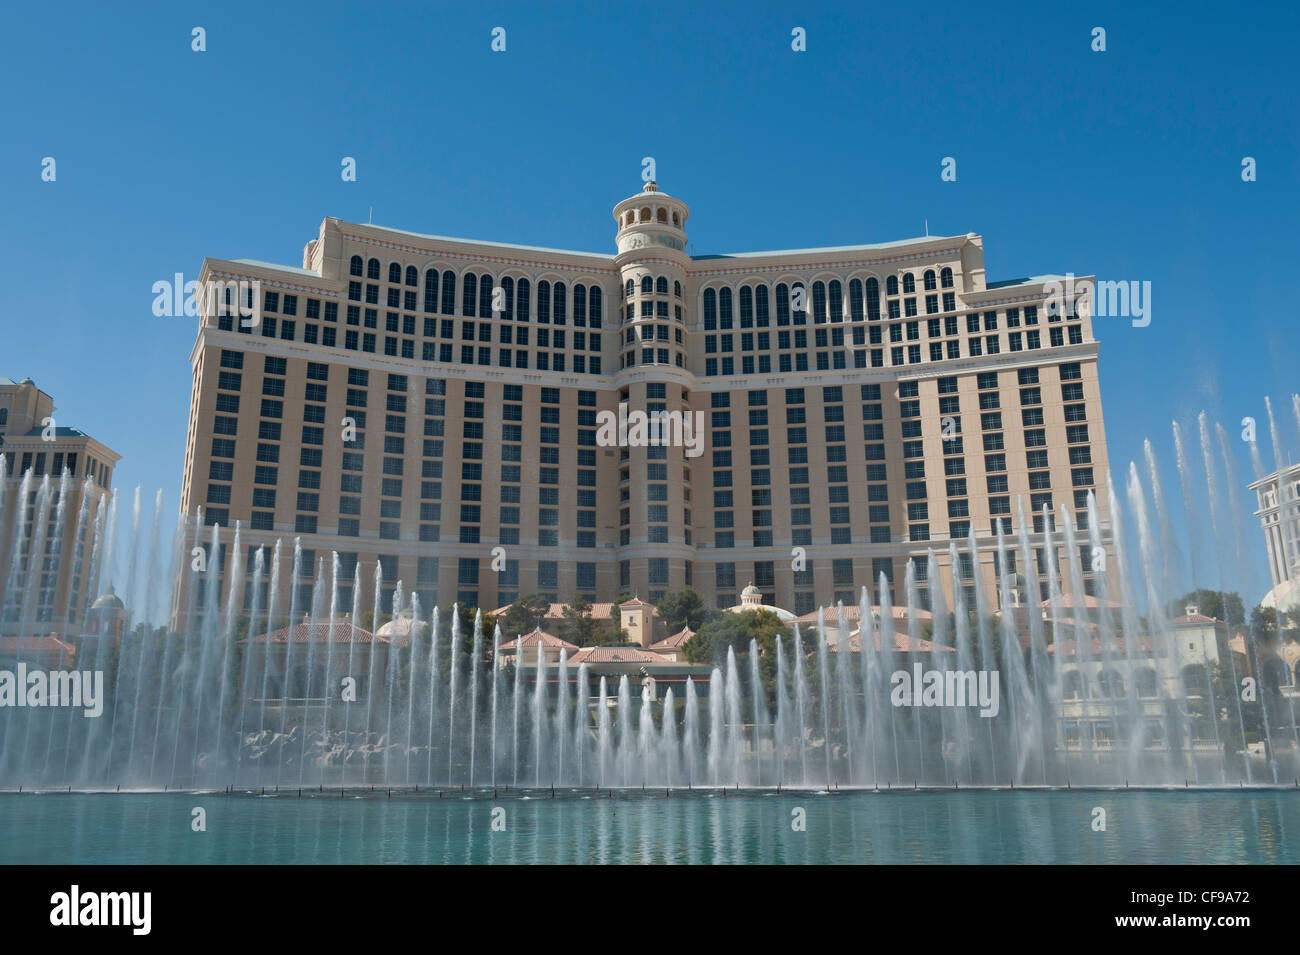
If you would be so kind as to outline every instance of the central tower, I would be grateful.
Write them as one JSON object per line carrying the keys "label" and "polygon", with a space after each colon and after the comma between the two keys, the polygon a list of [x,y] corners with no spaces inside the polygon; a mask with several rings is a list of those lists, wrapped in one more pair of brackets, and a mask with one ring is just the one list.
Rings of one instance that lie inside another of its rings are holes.
{"label": "central tower", "polygon": [[[626,403],[630,411],[689,415],[694,381],[687,358],[687,327],[689,307],[687,238],[684,227],[690,211],[685,203],[661,192],[653,180],[646,182],[641,192],[618,203],[612,211],[617,224],[615,262],[620,275],[619,356],[616,377],[619,403]],[[691,465],[695,459],[686,457],[683,446],[627,446],[619,449],[619,585],[653,601],[668,590],[692,584]]]}

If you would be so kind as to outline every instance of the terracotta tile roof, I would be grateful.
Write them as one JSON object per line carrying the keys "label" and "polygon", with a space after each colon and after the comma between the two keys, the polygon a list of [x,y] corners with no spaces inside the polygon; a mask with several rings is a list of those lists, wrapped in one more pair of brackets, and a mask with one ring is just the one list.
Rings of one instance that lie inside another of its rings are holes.
{"label": "terracotta tile roof", "polygon": [[571,651],[578,651],[577,645],[566,641],[552,634],[544,632],[537,628],[532,632],[502,644],[501,651],[515,650],[517,644],[526,648],[541,645],[545,647],[564,649]]}
{"label": "terracotta tile roof", "polygon": [[76,655],[76,646],[62,639],[59,634],[0,637],[0,651],[13,653],[22,652],[57,653],[72,657]]}
{"label": "terracotta tile roof", "polygon": [[371,632],[355,626],[350,621],[323,621],[315,624],[301,623],[294,626],[273,631],[269,634],[263,633],[243,639],[239,643],[264,644],[287,644],[291,641],[295,644],[341,643],[346,644],[356,643],[367,644],[374,642],[385,644],[390,642],[388,638],[383,636],[376,637]]}
{"label": "terracotta tile roof", "polygon": [[569,658],[569,666],[575,666],[584,663],[590,664],[607,663],[663,663],[662,658],[657,654],[640,648],[599,646],[581,649]]}
{"label": "terracotta tile roof", "polygon": [[[918,637],[913,640],[908,633],[896,631],[893,635],[895,652],[936,652],[955,652],[954,648],[941,645],[936,648],[932,642]],[[849,652],[860,652],[862,648],[860,629],[851,632],[846,643]],[[875,648],[878,652],[881,647],[881,635],[879,630],[873,630],[872,634]],[[838,643],[828,643],[828,650],[833,653],[838,651]]]}
{"label": "terracotta tile roof", "polygon": [[[606,620],[611,618],[613,603],[593,603],[587,617],[596,620]],[[550,620],[564,620],[564,609],[569,605],[562,603],[551,603],[543,618]],[[502,616],[510,610],[510,604],[491,611],[494,617]]]}
{"label": "terracotta tile roof", "polygon": [[684,628],[675,634],[657,642],[651,645],[650,649],[659,651],[679,649],[690,639],[695,635],[695,631],[688,628]]}
{"label": "terracotta tile roof", "polygon": [[[824,611],[826,625],[830,627],[838,625],[838,607],[826,607]],[[846,621],[851,622],[858,621],[860,614],[860,608],[858,604],[844,606],[844,613]],[[896,620],[906,620],[909,612],[905,606],[893,606],[891,610],[891,617]],[[795,618],[800,623],[816,623],[818,616],[818,612],[814,611]],[[934,616],[931,612],[918,607],[915,611],[918,620],[930,620]],[[872,612],[878,619],[881,615],[879,606],[872,606]]]}

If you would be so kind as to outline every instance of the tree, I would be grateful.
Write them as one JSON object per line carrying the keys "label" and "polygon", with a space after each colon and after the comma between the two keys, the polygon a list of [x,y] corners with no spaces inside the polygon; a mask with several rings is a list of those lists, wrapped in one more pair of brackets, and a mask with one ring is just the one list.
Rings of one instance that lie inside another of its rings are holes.
{"label": "tree", "polygon": [[728,649],[734,650],[738,668],[747,675],[751,640],[757,643],[760,655],[759,664],[760,677],[770,705],[774,702],[777,666],[776,651],[776,638],[781,635],[788,652],[791,645],[791,634],[777,615],[767,610],[747,610],[737,613],[721,613],[704,622],[692,638],[682,647],[688,662],[725,666]]}
{"label": "tree", "polygon": [[500,620],[504,638],[510,639],[533,631],[543,620],[550,609],[550,601],[534,592],[515,599]]}
{"label": "tree", "polygon": [[1243,625],[1246,620],[1244,605],[1240,593],[1200,589],[1190,592],[1171,602],[1167,608],[1168,617],[1184,616],[1187,605],[1195,605],[1202,615],[1225,621],[1230,625]]}
{"label": "tree", "polygon": [[576,597],[572,602],[564,607],[563,612],[564,617],[562,638],[580,647],[603,643],[607,631],[601,622],[591,617],[592,605],[581,597]]}
{"label": "tree", "polygon": [[657,606],[660,617],[664,620],[669,633],[675,633],[684,628],[698,631],[703,622],[703,603],[700,594],[692,588],[688,587],[668,592],[662,597]]}

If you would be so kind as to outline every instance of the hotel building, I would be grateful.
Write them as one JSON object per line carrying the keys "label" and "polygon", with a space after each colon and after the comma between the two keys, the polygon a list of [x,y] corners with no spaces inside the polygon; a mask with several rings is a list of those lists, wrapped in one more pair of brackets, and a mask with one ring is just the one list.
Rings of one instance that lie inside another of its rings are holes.
{"label": "hotel building", "polygon": [[[805,613],[820,604],[857,600],[857,588],[885,575],[901,599],[906,560],[934,548],[943,567],[953,537],[964,554],[972,530],[982,546],[979,562],[962,561],[961,576],[995,599],[992,537],[999,522],[1010,530],[1020,497],[1041,532],[1043,507],[1084,524],[1088,492],[1095,489],[1106,534],[1107,462],[1097,370],[1098,349],[1085,308],[1048,299],[1057,275],[989,282],[980,235],[932,236],[869,245],[716,255],[687,254],[688,205],[649,184],[614,207],[615,252],[598,254],[433,236],[327,218],[304,250],[302,268],[249,260],[204,260],[199,287],[244,282],[261,318],[242,321],[230,291],[201,303],[181,504],[190,521],[241,527],[245,581],[254,566],[249,546],[285,539],[283,581],[294,537],[305,551],[297,607],[306,607],[317,563],[338,551],[345,607],[358,564],[368,606],[377,561],[386,592],[400,580],[423,601],[499,607],[524,593],[607,602],[629,593],[655,601],[666,591],[691,585],[714,607],[732,607],[752,581],[766,603]],[[677,446],[605,446],[597,424],[624,403],[632,411],[702,413],[702,454]]]}
{"label": "hotel building", "polygon": [[[0,634],[5,636],[81,632],[91,601],[99,595],[98,586],[112,583],[92,580],[91,556],[96,519],[107,504],[114,468],[121,456],[86,433],[57,423],[53,399],[28,377],[19,382],[0,377],[0,453],[4,466],[0,479],[0,587],[6,588],[1,596]],[[41,554],[38,576],[32,577],[34,551]],[[30,474],[27,494],[21,493],[24,476]]]}
{"label": "hotel building", "polygon": [[[1288,609],[1296,604],[1296,595],[1291,592],[1300,576],[1300,465],[1290,465],[1253,482],[1248,486],[1256,493],[1258,506],[1254,513],[1259,518],[1264,535],[1273,590],[1269,593],[1275,600],[1283,595],[1287,598],[1282,605]],[[1277,605],[1266,600],[1268,606]]]}

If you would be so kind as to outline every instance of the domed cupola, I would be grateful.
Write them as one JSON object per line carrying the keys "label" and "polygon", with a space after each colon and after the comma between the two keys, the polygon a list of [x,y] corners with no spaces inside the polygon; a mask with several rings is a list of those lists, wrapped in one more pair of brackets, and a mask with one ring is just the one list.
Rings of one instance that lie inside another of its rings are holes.
{"label": "domed cupola", "polygon": [[640,193],[625,199],[614,207],[613,214],[618,226],[616,242],[619,255],[638,250],[672,249],[684,254],[687,241],[685,224],[690,214],[689,208],[685,203],[662,192],[653,179],[645,183]]}

